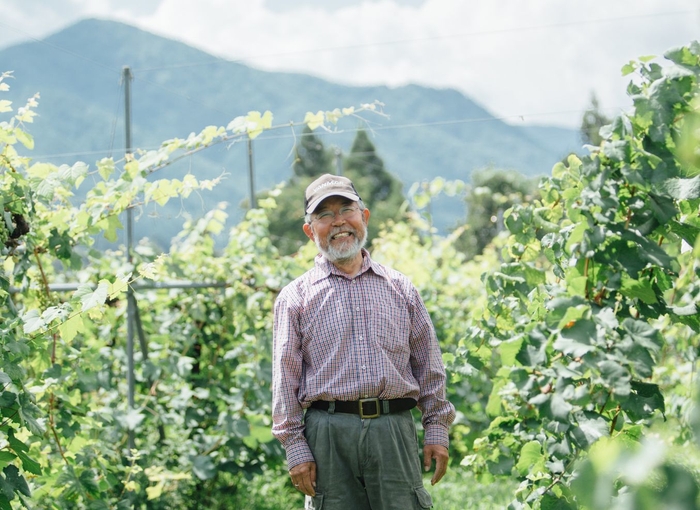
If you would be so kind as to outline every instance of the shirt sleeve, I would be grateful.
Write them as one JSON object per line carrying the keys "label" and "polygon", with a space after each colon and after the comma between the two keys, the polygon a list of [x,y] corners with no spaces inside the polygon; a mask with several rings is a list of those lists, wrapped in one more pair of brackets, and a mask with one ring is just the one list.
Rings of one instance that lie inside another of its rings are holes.
{"label": "shirt sleeve", "polygon": [[288,469],[305,462],[311,462],[315,460],[304,436],[303,409],[298,398],[303,369],[303,358],[301,348],[301,337],[299,331],[298,310],[281,295],[275,302],[274,312],[273,341],[272,418],[273,416],[272,434],[280,441],[286,452]]}
{"label": "shirt sleeve", "polygon": [[419,385],[419,393],[418,406],[422,414],[422,423],[425,431],[424,444],[438,444],[449,448],[449,428],[455,418],[455,410],[452,404],[446,397],[445,385],[446,375],[441,353],[434,328],[428,312],[416,288],[411,284],[410,301],[411,323],[410,343],[411,351],[410,359],[412,372]]}

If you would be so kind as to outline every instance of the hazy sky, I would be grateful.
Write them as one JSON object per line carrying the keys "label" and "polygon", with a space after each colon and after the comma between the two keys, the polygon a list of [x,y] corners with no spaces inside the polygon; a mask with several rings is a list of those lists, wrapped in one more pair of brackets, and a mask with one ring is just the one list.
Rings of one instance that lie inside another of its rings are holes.
{"label": "hazy sky", "polygon": [[148,31],[179,40],[223,58],[239,60],[258,69],[303,72],[344,84],[400,86],[409,82],[439,88],[456,88],[508,122],[577,126],[593,92],[610,115],[631,104],[624,91],[631,77],[621,77],[620,69],[629,60],[648,55],[662,56],[665,50],[700,38],[700,2],[693,0],[447,0],[0,0],[0,48],[27,40],[40,39],[86,17],[112,18],[132,24]]}

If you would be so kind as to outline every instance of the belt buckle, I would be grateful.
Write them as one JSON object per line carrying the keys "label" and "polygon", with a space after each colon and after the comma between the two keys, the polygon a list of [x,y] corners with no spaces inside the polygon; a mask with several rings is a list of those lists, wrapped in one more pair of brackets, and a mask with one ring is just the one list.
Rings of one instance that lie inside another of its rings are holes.
{"label": "belt buckle", "polygon": [[[362,419],[367,418],[376,418],[380,416],[380,403],[379,398],[367,398],[359,400],[359,414]],[[375,407],[375,413],[364,413],[364,407],[365,403],[374,403]]]}

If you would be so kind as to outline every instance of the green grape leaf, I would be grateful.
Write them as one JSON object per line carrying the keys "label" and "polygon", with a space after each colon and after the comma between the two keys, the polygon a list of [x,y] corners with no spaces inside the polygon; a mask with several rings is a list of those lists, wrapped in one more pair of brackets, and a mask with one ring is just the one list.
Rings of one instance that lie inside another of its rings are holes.
{"label": "green grape leaf", "polygon": [[194,474],[201,480],[208,480],[213,478],[216,474],[217,470],[215,464],[209,456],[205,456],[197,455],[192,460],[192,469]]}
{"label": "green grape leaf", "polygon": [[102,306],[105,302],[107,298],[110,284],[107,280],[101,280],[93,291],[92,285],[84,283],[80,285],[73,295],[73,299],[79,299],[81,303],[81,311],[87,311],[93,308]]}
{"label": "green grape leaf", "polygon": [[77,162],[71,166],[66,165],[62,165],[58,170],[59,177],[78,188],[88,174],[89,169],[88,165],[83,162]]}
{"label": "green grape leaf", "polygon": [[104,158],[97,162],[97,167],[99,175],[101,176],[104,181],[108,180],[115,170],[115,166],[113,158]]}
{"label": "green grape leaf", "polygon": [[669,196],[677,200],[691,200],[700,198],[700,175],[688,179],[680,178],[669,179],[660,184],[659,188]]}
{"label": "green grape leaf", "polygon": [[37,309],[30,310],[22,316],[22,320],[24,324],[23,329],[24,333],[29,335],[38,331],[44,328],[46,324]]}
{"label": "green grape leaf", "polygon": [[633,279],[626,273],[622,273],[622,283],[619,291],[626,297],[639,299],[648,304],[652,304],[658,302],[656,294],[651,283],[648,279],[638,280]]}
{"label": "green grape leaf", "polygon": [[123,226],[119,219],[117,215],[111,215],[106,218],[106,224],[105,229],[103,235],[108,241],[115,242],[118,240],[117,230],[122,230]]}
{"label": "green grape leaf", "polygon": [[587,449],[600,438],[609,435],[608,424],[606,420],[601,416],[592,412],[582,412],[578,417],[577,423],[571,428],[570,433],[575,442],[581,447]]}
{"label": "green grape leaf", "polygon": [[20,403],[19,414],[27,427],[32,433],[38,436],[42,436],[46,432],[46,428],[43,422],[44,418],[43,414],[37,406],[29,400],[25,393],[21,393],[19,399]]}
{"label": "green grape leaf", "polygon": [[93,469],[87,469],[79,474],[79,480],[81,485],[89,494],[96,495],[100,495],[100,488],[97,482],[97,475]]}
{"label": "green grape leaf", "polygon": [[595,350],[597,348],[592,343],[596,337],[596,327],[594,322],[586,319],[582,319],[577,321],[569,327],[561,330],[558,337],[553,344],[553,348],[574,357],[582,357],[587,353]]}
{"label": "green grape leaf", "polygon": [[0,467],[4,468],[5,467],[14,461],[17,457],[16,455],[9,451],[0,451]]}
{"label": "green grape leaf", "polygon": [[623,321],[622,326],[627,335],[637,344],[648,349],[653,352],[657,352],[661,347],[663,343],[658,330],[657,330],[644,321],[627,318]]}
{"label": "green grape leaf", "polygon": [[602,378],[606,385],[613,390],[616,395],[624,396],[629,395],[631,388],[630,383],[631,377],[628,370],[615,361],[609,360],[604,360],[598,364]]}
{"label": "green grape leaf", "polygon": [[59,332],[64,341],[71,342],[75,338],[78,333],[82,333],[87,330],[83,321],[82,315],[76,313],[58,326]]}
{"label": "green grape leaf", "polygon": [[24,145],[27,149],[32,150],[34,149],[34,140],[32,136],[24,131],[17,128],[15,128],[14,133],[18,141]]}
{"label": "green grape leaf", "polygon": [[532,367],[541,365],[545,363],[547,359],[546,351],[547,343],[547,339],[541,331],[537,330],[533,330],[522,344],[516,358],[516,360],[524,366]]}
{"label": "green grape leaf", "polygon": [[256,111],[251,111],[246,118],[247,124],[247,132],[250,139],[254,139],[261,134],[263,130],[271,128],[272,124],[272,114],[270,111],[266,111],[263,115]]}
{"label": "green grape leaf", "polygon": [[17,467],[13,465],[11,465],[4,468],[3,471],[5,478],[6,482],[12,487],[13,491],[18,492],[30,498],[31,493],[28,485],[24,477],[20,473]]}
{"label": "green grape leaf", "polygon": [[515,363],[517,353],[519,352],[523,343],[523,338],[517,338],[519,339],[509,340],[501,343],[498,347],[499,352],[501,356],[502,365],[507,366],[514,365]]}
{"label": "green grape leaf", "polygon": [[657,384],[647,383],[634,380],[630,382],[632,390],[629,398],[623,403],[623,409],[633,421],[638,421],[649,417],[655,410],[659,410],[663,415],[665,412],[665,400]]}
{"label": "green grape leaf", "polygon": [[545,457],[542,452],[542,445],[537,441],[531,441],[522,446],[520,452],[520,456],[515,467],[522,477],[529,473],[535,474],[539,471],[545,471]]}
{"label": "green grape leaf", "polygon": [[311,112],[307,112],[305,116],[304,121],[312,131],[324,125],[324,111],[318,111],[315,115]]}

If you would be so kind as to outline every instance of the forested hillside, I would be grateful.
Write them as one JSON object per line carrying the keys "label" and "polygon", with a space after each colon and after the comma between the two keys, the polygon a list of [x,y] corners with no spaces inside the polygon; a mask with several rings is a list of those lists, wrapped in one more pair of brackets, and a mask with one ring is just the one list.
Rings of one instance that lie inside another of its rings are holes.
{"label": "forested hillside", "polygon": [[[438,177],[467,180],[473,171],[485,167],[513,170],[529,176],[546,174],[554,163],[581,147],[577,131],[553,127],[515,126],[494,118],[488,111],[455,90],[438,90],[412,85],[393,89],[384,86],[362,87],[347,86],[300,74],[264,72],[235,62],[226,62],[196,49],[114,21],[86,20],[40,41],[26,43],[0,50],[3,70],[15,72],[10,98],[20,103],[40,91],[43,107],[33,127],[37,143],[33,154],[45,161],[61,163],[67,160],[93,160],[124,154],[124,106],[122,72],[124,65],[132,68],[132,142],[135,147],[150,148],[169,138],[186,137],[208,125],[225,125],[233,118],[253,110],[273,112],[277,123],[303,118],[304,113],[380,101],[386,116],[369,118],[369,125],[347,123],[339,134],[317,133],[327,147],[336,147],[347,154],[358,126],[370,129],[372,140],[390,172],[398,178],[407,191],[413,183]],[[227,174],[225,183],[202,197],[208,203],[229,202],[227,210],[235,221],[242,217],[241,201],[248,196],[248,153],[246,144],[230,144],[212,149],[168,168],[168,175],[181,177],[190,170],[201,180]],[[255,190],[268,189],[292,176],[292,154],[296,139],[301,133],[301,127],[258,137],[254,142]],[[198,218],[204,213],[200,197],[191,198],[157,211],[145,210],[137,223],[138,236],[149,235],[165,247],[182,225],[184,211]],[[437,226],[454,226],[464,215],[463,204],[439,199],[433,209]],[[82,194],[93,182],[89,180],[78,192]]]}

